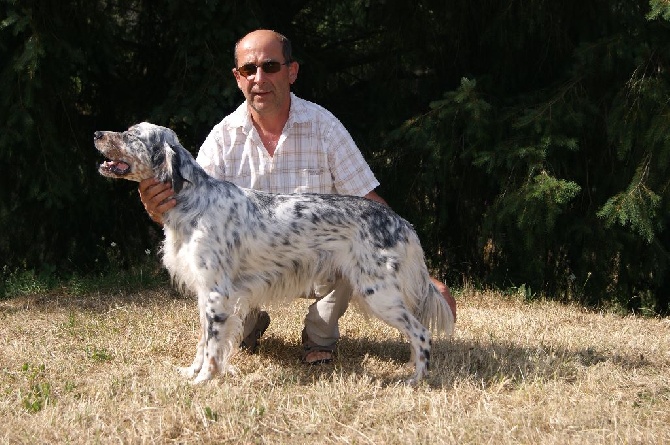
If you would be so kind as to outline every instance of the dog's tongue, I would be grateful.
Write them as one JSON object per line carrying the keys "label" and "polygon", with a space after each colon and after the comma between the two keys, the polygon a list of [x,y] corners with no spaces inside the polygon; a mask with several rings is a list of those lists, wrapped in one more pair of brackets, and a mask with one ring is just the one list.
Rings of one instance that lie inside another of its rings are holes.
{"label": "dog's tongue", "polygon": [[107,169],[112,171],[117,174],[122,174],[128,171],[130,167],[127,163],[120,161],[105,161],[103,166]]}

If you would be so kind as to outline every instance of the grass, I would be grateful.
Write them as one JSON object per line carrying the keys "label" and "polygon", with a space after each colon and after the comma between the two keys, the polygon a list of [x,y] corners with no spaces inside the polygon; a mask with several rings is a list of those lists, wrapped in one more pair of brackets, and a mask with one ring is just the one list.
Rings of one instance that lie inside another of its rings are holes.
{"label": "grass", "polygon": [[0,300],[0,443],[22,444],[45,443],[133,443],[301,444],[305,443],[386,444],[494,443],[499,444],[567,444],[670,443],[670,320],[599,313],[545,301],[526,302],[499,294],[468,289],[458,293],[459,316],[455,338],[435,340],[431,374],[417,389],[397,383],[411,374],[403,365],[409,358],[408,346],[398,333],[375,320],[367,321],[351,309],[342,319],[338,359],[331,365],[309,368],[299,363],[299,334],[308,301],[298,300],[287,307],[270,309],[272,321],[257,355],[238,354],[232,360],[239,374],[194,387],[177,374],[175,367],[190,364],[197,337],[196,302],[164,288],[127,292],[105,288],[101,291],[54,291]]}

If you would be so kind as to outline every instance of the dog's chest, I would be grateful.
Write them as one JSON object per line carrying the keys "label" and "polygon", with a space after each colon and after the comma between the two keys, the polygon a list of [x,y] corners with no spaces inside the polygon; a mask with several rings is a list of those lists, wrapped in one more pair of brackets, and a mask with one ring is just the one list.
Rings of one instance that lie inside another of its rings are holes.
{"label": "dog's chest", "polygon": [[176,231],[165,228],[165,238],[163,244],[163,262],[167,269],[173,274],[178,276],[183,274],[191,268],[190,264],[193,263],[191,241],[191,237],[185,238]]}
{"label": "dog's chest", "polygon": [[240,235],[233,225],[220,223],[221,224],[201,224],[186,231],[173,229],[166,225],[164,229],[165,238],[163,246],[163,263],[170,273],[182,281],[200,280],[212,273],[221,277],[229,275],[237,256],[233,251],[236,244],[239,240]]}

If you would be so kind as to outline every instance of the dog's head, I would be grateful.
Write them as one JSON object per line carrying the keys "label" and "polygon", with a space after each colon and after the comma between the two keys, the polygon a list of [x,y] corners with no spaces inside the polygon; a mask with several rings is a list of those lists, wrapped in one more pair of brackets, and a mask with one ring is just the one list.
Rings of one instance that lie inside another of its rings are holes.
{"label": "dog's head", "polygon": [[163,182],[170,181],[175,192],[179,192],[183,186],[184,178],[181,158],[190,155],[180,144],[175,133],[170,129],[149,123],[145,122],[132,126],[125,132],[95,131],[94,136],[94,145],[107,159],[98,167],[101,175],[113,178],[121,178],[138,182],[153,177]]}

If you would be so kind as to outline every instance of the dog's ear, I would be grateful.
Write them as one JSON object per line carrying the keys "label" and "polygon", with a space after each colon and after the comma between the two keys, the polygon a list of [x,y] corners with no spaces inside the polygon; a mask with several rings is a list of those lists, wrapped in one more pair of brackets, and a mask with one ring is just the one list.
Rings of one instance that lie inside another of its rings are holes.
{"label": "dog's ear", "polygon": [[167,180],[168,172],[165,164],[166,158],[166,144],[157,144],[151,147],[151,162],[154,175],[157,179],[163,182]]}
{"label": "dog's ear", "polygon": [[160,142],[154,146],[152,153],[151,160],[154,172],[154,176],[161,182],[170,182],[175,193],[179,193],[183,188],[185,182],[193,182],[191,177],[193,172],[188,160],[190,154],[180,144],[175,133],[171,130],[166,128],[161,128],[162,132]]}
{"label": "dog's ear", "polygon": [[181,172],[181,161],[179,152],[171,147],[166,140],[154,146],[151,155],[151,161],[155,178],[161,182],[170,182],[175,193],[181,192],[185,180]]}
{"label": "dog's ear", "polygon": [[182,174],[181,164],[182,166],[181,154],[179,150],[172,147],[166,149],[170,161],[171,171],[171,179],[172,187],[175,193],[178,193],[182,190],[184,182],[186,181]]}

